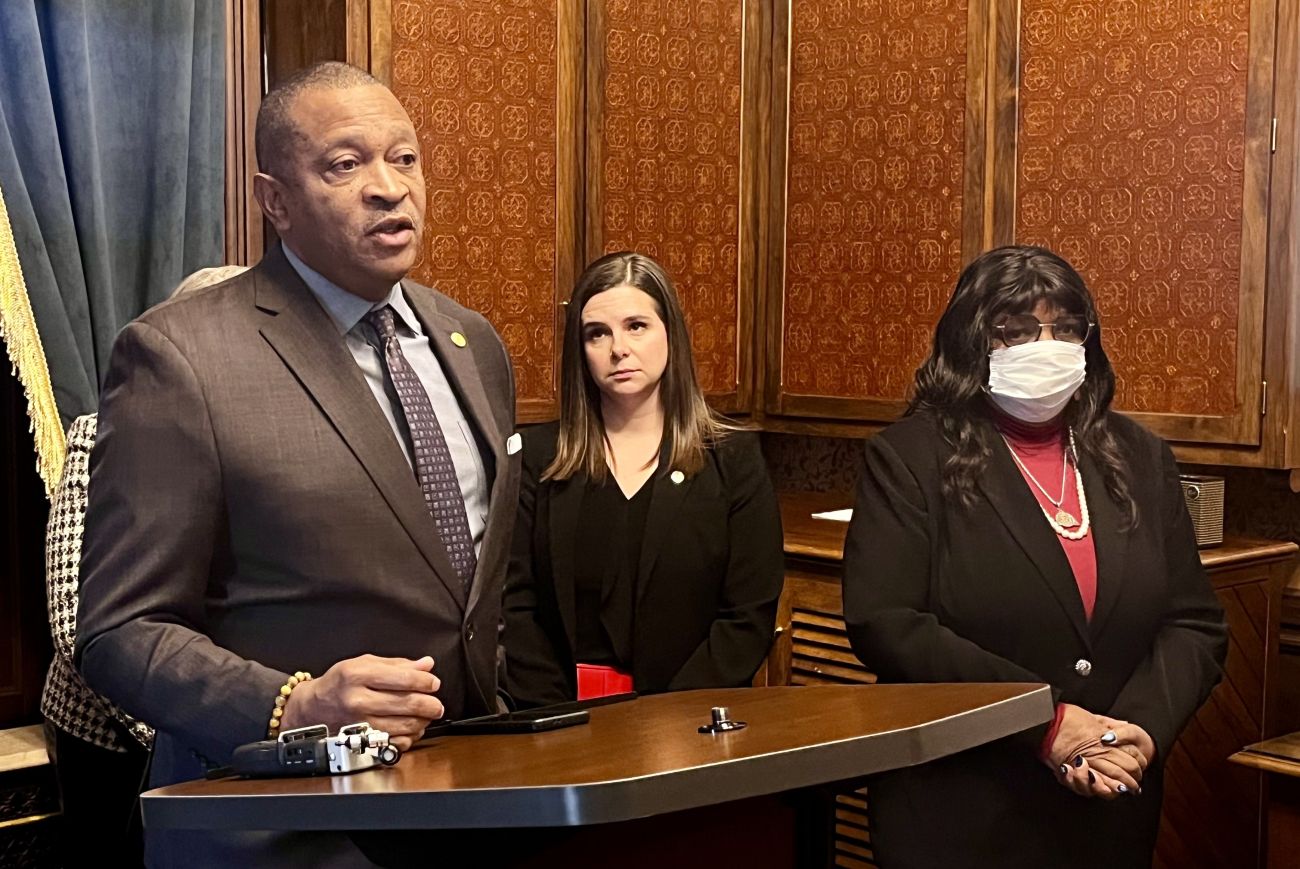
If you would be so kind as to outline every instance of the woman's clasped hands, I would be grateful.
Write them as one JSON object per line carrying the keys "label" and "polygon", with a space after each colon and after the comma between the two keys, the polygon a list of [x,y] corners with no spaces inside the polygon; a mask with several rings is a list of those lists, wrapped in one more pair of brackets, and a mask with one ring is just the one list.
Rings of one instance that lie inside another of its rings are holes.
{"label": "woman's clasped hands", "polygon": [[1143,773],[1154,758],[1155,746],[1151,736],[1141,727],[1132,723],[1094,714],[1080,707],[1064,703],[1060,726],[1045,761],[1052,767],[1059,782],[1080,796],[1113,799],[1140,793]]}

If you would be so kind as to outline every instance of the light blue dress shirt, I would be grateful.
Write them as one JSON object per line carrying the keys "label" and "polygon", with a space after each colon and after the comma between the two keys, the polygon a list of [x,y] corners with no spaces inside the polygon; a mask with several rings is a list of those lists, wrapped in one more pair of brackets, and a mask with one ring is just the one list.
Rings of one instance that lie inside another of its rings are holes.
{"label": "light blue dress shirt", "polygon": [[469,528],[477,556],[486,525],[489,496],[487,474],[469,422],[418,318],[404,297],[400,283],[394,285],[388,297],[378,303],[372,303],[343,289],[306,265],[286,244],[283,249],[290,263],[319,301],[345,339],[348,347],[412,468],[410,437],[397,395],[387,374],[380,337],[363,319],[369,311],[391,306],[395,314],[396,333],[404,356],[423,384],[447,443],[465,504]]}

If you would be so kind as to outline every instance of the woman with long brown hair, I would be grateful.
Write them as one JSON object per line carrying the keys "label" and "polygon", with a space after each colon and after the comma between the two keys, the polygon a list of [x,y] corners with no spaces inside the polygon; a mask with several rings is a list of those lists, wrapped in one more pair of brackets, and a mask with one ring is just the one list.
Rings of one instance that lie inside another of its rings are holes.
{"label": "woman with long brown hair", "polygon": [[533,706],[630,690],[650,692],[748,684],[769,649],[784,574],[779,509],[755,433],[740,430],[708,408],[696,378],[688,332],[672,281],[650,257],[624,251],[599,258],[580,277],[567,309],[562,361],[560,421],[526,431],[519,512],[505,595],[506,689],[519,706]]}

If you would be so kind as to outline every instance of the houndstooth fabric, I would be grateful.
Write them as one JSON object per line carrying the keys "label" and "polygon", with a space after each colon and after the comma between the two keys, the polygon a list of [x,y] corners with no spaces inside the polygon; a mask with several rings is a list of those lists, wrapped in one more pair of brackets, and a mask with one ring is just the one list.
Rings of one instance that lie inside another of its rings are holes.
{"label": "houndstooth fabric", "polygon": [[47,675],[41,701],[41,710],[45,717],[65,732],[102,748],[120,752],[127,749],[122,743],[124,730],[147,748],[152,743],[153,731],[92,691],[71,663],[76,634],[79,573],[89,477],[89,456],[95,440],[97,415],[91,414],[76,419],[68,433],[66,464],[52,503],[46,530],[46,575],[47,609],[55,653]]}

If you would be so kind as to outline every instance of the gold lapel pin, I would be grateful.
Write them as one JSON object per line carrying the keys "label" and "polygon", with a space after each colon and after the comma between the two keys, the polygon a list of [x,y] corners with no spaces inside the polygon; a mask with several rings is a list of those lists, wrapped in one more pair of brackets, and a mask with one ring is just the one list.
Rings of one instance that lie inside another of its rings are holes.
{"label": "gold lapel pin", "polygon": [[670,473],[670,480],[675,484],[680,484],[684,481],[685,477],[684,473],[679,470],[676,470]]}
{"label": "gold lapel pin", "polygon": [[463,334],[459,332],[452,332],[450,335],[451,342],[458,347],[465,347],[467,344],[467,340]]}

